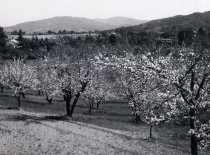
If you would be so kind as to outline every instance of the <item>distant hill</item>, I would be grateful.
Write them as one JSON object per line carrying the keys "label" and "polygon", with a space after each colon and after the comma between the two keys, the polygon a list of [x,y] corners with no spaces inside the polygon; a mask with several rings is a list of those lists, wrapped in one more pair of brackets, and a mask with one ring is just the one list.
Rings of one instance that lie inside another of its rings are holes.
{"label": "distant hill", "polygon": [[210,30],[210,11],[202,13],[195,13],[188,15],[180,15],[172,17],[155,20],[150,21],[143,24],[129,27],[121,28],[127,31],[138,32],[142,30],[156,32],[177,32],[180,30],[181,30],[189,28],[193,28],[191,29],[202,27],[202,28]]}
{"label": "distant hill", "polygon": [[61,17],[57,17],[46,19],[21,23],[13,26],[7,27],[5,27],[5,30],[8,31],[18,30],[21,29],[27,33],[36,32],[45,32],[49,30],[54,31],[56,32],[60,30],[75,31],[79,32],[84,31],[89,31],[100,30],[98,31],[113,29],[123,26],[131,26],[140,24],[147,21],[138,20],[129,18],[121,17],[116,17],[105,19],[92,19],[81,17],[77,17],[63,16]]}
{"label": "distant hill", "polygon": [[136,25],[137,25],[147,22],[146,20],[139,20],[131,18],[123,17],[110,17],[112,18],[102,19],[95,19],[95,20],[105,24],[113,25],[117,27],[131,26]]}

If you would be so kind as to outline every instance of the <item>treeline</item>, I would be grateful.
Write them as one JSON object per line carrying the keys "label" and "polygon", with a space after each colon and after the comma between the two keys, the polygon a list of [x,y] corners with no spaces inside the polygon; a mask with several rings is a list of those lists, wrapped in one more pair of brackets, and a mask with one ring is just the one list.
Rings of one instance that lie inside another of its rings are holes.
{"label": "treeline", "polygon": [[[50,30],[49,30],[45,32],[37,32],[29,33],[29,35],[52,35],[59,34],[57,35],[62,34],[84,34],[88,32],[84,31],[80,32],[74,31],[70,31],[63,29],[65,30],[60,30],[57,32]],[[15,30],[10,33],[12,35],[18,35],[19,34],[19,30]],[[89,33],[96,33],[100,32],[96,30],[94,31],[89,31]],[[26,35],[26,32],[24,32],[21,30],[23,35]]]}
{"label": "treeline", "polygon": [[9,38],[4,31],[2,27],[0,30],[0,54],[2,59],[24,58],[29,59],[33,59],[42,58],[47,55],[51,52],[55,51],[55,49],[60,47],[61,46],[69,46],[73,48],[78,48],[82,46],[96,46],[100,47],[105,46],[115,45],[118,43],[116,35],[103,33],[94,35],[90,33],[86,35],[66,36],[62,36],[58,35],[53,38],[38,38],[38,35],[35,35],[30,38],[24,37],[25,33],[21,30],[12,32],[12,34],[18,35],[15,39],[12,35],[10,39]]}
{"label": "treeline", "polygon": [[54,40],[46,38],[44,40],[43,38],[39,39],[38,38],[37,36],[33,36],[32,38],[25,38],[24,36],[25,32],[24,32],[20,29],[17,33],[17,38],[15,39],[9,39],[5,32],[4,32],[3,28],[0,28],[0,57],[3,59],[10,59],[19,58],[23,57],[27,59],[36,59],[42,57],[54,47],[56,42]]}
{"label": "treeline", "polygon": [[210,46],[209,39],[210,41],[210,31],[201,27],[200,28],[194,29],[190,28],[186,28],[178,31],[174,30],[163,31],[159,31],[155,32],[156,31],[150,31],[142,30],[138,32],[133,32],[135,31],[128,30],[125,28],[120,28],[115,30],[115,32],[121,36],[125,39],[126,39],[129,44],[135,45],[150,44],[153,42],[153,44],[158,44],[158,41],[162,41],[162,42],[166,44],[168,42],[166,41],[164,42],[164,39],[171,39],[173,43],[169,45],[180,45],[180,46],[184,44],[185,46],[189,46],[198,41],[203,43],[202,44],[205,46]]}
{"label": "treeline", "polygon": [[206,48],[209,48],[210,44],[210,33],[202,28],[196,30],[190,29],[181,30],[176,34],[172,32],[165,32],[159,33],[153,32],[141,31],[137,33],[130,31],[126,31],[126,29],[117,29],[113,31],[93,32],[85,33],[81,32],[80,34],[70,31],[70,32],[65,30],[57,32],[60,34],[73,34],[72,36],[66,35],[59,35],[51,31],[46,32],[48,35],[55,34],[55,37],[51,38],[38,38],[39,35],[34,35],[30,38],[24,37],[25,33],[21,30],[17,31],[13,31],[12,34],[18,35],[17,39],[10,40],[5,33],[1,27],[0,38],[0,54],[3,59],[10,59],[20,57],[25,57],[29,59],[36,59],[47,55],[51,52],[56,48],[60,46],[70,46],[73,48],[78,48],[82,46],[96,46],[99,48],[110,47],[110,48],[122,46],[125,47],[125,46],[140,49],[144,48],[148,48],[155,51],[158,48],[164,46],[164,52],[168,53],[167,52],[171,47],[175,47],[180,46],[189,47],[196,44],[201,45]]}

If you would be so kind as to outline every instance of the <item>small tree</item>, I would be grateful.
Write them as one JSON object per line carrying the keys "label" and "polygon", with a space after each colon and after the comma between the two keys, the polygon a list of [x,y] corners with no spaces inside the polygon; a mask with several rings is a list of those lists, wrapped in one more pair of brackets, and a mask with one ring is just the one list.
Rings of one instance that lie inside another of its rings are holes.
{"label": "small tree", "polygon": [[28,40],[22,36],[26,33],[21,30],[23,29],[20,29],[18,33],[18,38],[17,39],[18,43],[18,47],[16,47],[20,50],[30,50],[30,48]]}
{"label": "small tree", "polygon": [[60,83],[56,68],[56,65],[51,63],[46,57],[45,60],[40,62],[41,63],[41,67],[38,67],[37,70],[37,75],[38,83],[36,85],[36,89],[44,93],[46,97],[46,101],[51,104],[52,104],[53,97],[61,92],[60,89]]}
{"label": "small tree", "polygon": [[82,97],[85,101],[87,104],[89,108],[89,113],[90,115],[93,108],[96,103],[96,109],[98,109],[100,104],[104,99],[107,92],[109,88],[108,85],[109,87],[108,83],[105,83],[105,80],[101,72],[96,73],[90,80],[86,89],[82,95]]}

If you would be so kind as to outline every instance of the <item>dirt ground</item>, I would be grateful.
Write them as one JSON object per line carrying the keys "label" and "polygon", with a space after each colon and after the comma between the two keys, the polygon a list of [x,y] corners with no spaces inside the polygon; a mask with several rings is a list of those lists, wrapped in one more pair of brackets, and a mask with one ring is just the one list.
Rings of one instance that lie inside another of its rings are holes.
{"label": "dirt ground", "polygon": [[109,155],[116,154],[123,154],[130,155],[128,154],[144,155],[148,154],[153,155],[177,155],[190,154],[181,148],[176,148],[173,146],[157,143],[155,139],[151,140],[146,138],[148,136],[140,131],[126,131],[109,129],[88,124],[79,122],[76,122],[69,119],[59,118],[55,116],[47,116],[46,114],[42,114],[33,112],[29,112],[21,110],[20,111],[14,110],[0,110],[0,154],[12,155],[17,154],[26,155],[35,154],[33,155],[48,154],[50,155],[55,154],[59,154],[64,155],[69,154],[82,155],[105,154]]}

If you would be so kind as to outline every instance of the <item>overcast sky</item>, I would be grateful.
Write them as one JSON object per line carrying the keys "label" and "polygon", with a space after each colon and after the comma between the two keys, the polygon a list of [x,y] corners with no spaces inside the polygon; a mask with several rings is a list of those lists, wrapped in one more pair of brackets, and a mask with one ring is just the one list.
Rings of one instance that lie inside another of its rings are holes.
{"label": "overcast sky", "polygon": [[34,20],[43,19],[56,16],[72,16],[77,17],[100,18],[104,18],[116,16],[122,16],[134,18],[139,19],[148,20],[161,18],[168,17],[176,15],[184,15],[189,14],[195,12],[199,12],[210,11],[210,0],[0,0],[0,26],[7,26],[16,24],[22,22],[30,21]]}

